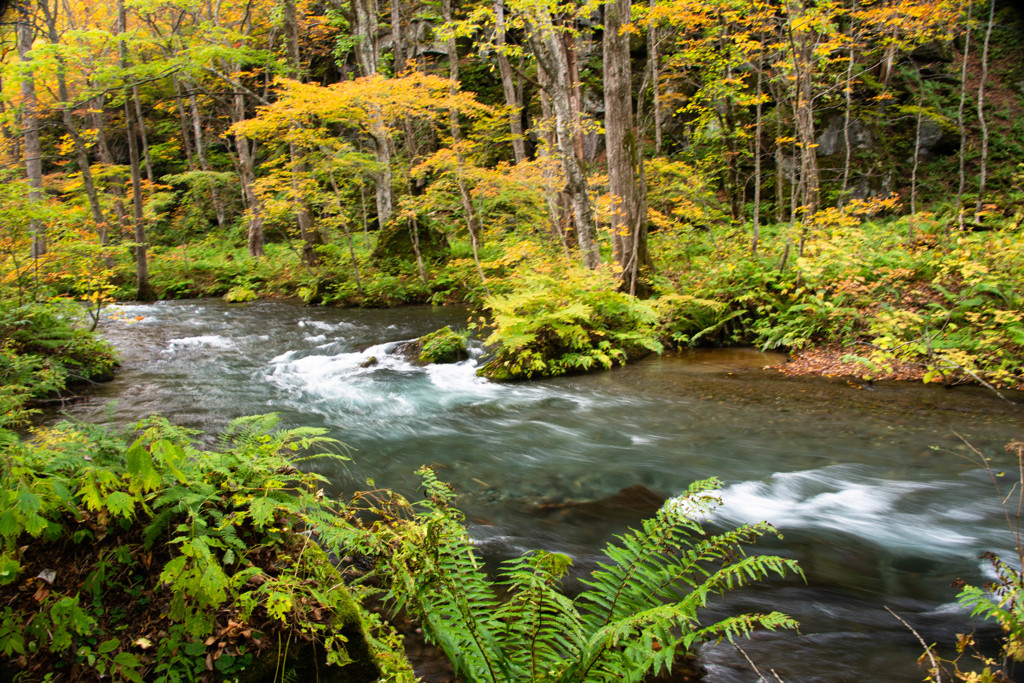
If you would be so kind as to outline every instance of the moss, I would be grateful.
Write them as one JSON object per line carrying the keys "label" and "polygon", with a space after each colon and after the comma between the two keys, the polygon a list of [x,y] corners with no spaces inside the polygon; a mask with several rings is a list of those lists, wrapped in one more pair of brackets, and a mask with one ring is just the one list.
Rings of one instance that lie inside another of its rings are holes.
{"label": "moss", "polygon": [[469,358],[466,337],[453,330],[450,326],[446,327],[424,336],[417,341],[422,346],[418,359],[420,363],[453,363]]}
{"label": "moss", "polygon": [[256,292],[248,288],[240,286],[235,286],[228,290],[223,296],[224,301],[231,303],[241,303],[253,301],[259,298]]}

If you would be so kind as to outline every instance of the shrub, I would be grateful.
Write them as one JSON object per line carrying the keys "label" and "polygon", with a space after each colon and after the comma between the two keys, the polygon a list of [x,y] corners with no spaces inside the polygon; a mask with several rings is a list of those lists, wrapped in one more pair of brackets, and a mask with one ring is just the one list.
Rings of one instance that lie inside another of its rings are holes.
{"label": "shrub", "polygon": [[657,312],[652,304],[618,291],[618,282],[609,269],[589,271],[579,266],[562,264],[530,264],[530,268],[516,279],[511,293],[487,297],[484,302],[492,317],[491,332],[485,343],[493,349],[494,356],[481,367],[479,374],[495,380],[524,379],[539,376],[554,376],[623,364],[651,352],[660,352],[662,348],[656,333]]}
{"label": "shrub", "polygon": [[7,606],[0,614],[0,653],[26,671],[29,678],[60,667],[76,678],[111,676],[129,680],[179,681],[196,679],[212,665],[218,673],[231,674],[254,665],[268,655],[282,673],[287,659],[307,643],[315,643],[332,665],[343,666],[353,680],[373,680],[381,673],[360,613],[335,567],[307,531],[314,529],[337,540],[345,537],[338,504],[324,498],[321,476],[296,470],[295,465],[306,456],[312,450],[335,445],[315,429],[278,430],[275,416],[236,419],[220,438],[218,451],[195,447],[189,433],[155,417],[139,425],[140,435],[130,444],[100,427],[63,425],[40,434],[33,443],[13,445],[4,457],[0,493],[0,588]]}

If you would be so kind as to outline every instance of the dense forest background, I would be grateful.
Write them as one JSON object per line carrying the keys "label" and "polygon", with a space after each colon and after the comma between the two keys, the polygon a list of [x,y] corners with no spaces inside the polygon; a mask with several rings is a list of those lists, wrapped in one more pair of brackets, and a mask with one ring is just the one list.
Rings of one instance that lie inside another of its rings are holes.
{"label": "dense forest background", "polygon": [[1021,18],[1010,5],[956,1],[774,2],[725,0],[579,3],[509,2],[123,2],[99,4],[44,0],[13,5],[4,19],[1,128],[5,181],[0,199],[5,284],[22,299],[60,294],[91,301],[96,315],[105,301],[221,295],[240,302],[262,296],[302,296],[307,302],[347,305],[468,302],[487,312],[492,344],[511,350],[490,375],[518,377],[608,366],[666,345],[737,342],[796,349],[814,344],[853,349],[861,373],[1012,386],[1019,383],[1022,174],[1024,135]]}

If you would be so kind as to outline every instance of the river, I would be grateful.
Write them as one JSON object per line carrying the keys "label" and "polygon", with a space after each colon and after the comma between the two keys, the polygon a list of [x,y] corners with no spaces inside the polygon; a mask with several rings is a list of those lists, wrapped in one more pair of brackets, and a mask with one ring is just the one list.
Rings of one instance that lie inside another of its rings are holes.
{"label": "river", "polygon": [[[800,560],[808,581],[778,581],[719,600],[710,615],[738,610],[781,610],[801,621],[801,631],[758,635],[742,647],[764,673],[774,670],[783,681],[921,681],[917,638],[883,609],[886,605],[903,616],[929,642],[949,643],[973,626],[955,602],[954,579],[982,582],[989,576],[978,554],[989,549],[1008,556],[1013,547],[990,478],[971,448],[1008,467],[1004,445],[1022,435],[1022,407],[1006,404],[984,389],[897,384],[864,385],[837,380],[787,377],[762,367],[780,357],[749,350],[691,352],[651,358],[611,372],[504,386],[475,377],[475,359],[454,365],[415,367],[389,352],[392,346],[447,324],[465,325],[465,309],[347,310],[308,308],[284,301],[237,305],[203,301],[122,306],[101,330],[122,352],[122,367],[114,381],[98,387],[68,411],[76,419],[126,425],[157,412],[180,424],[214,433],[236,416],[277,411],[287,426],[325,426],[350,448],[351,463],[326,473],[340,494],[366,486],[366,480],[416,496],[415,468],[428,463],[455,487],[474,536],[491,560],[539,547],[567,552],[581,571],[593,567],[610,535],[640,521],[635,510],[539,509],[541,504],[596,500],[637,485],[667,496],[680,493],[693,481],[715,475],[725,482],[717,524],[770,521],[786,536],[763,547]],[[711,682],[758,680],[736,649],[719,644],[700,651]],[[373,355],[376,365],[361,367]]]}

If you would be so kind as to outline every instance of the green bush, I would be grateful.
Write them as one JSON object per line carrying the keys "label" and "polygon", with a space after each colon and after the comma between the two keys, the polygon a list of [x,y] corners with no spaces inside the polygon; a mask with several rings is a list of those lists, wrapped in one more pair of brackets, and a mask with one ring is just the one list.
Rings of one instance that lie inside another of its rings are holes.
{"label": "green bush", "polygon": [[618,291],[615,276],[607,268],[590,271],[574,265],[530,264],[528,271],[516,280],[511,293],[495,295],[484,299],[492,318],[491,331],[485,343],[493,349],[493,357],[480,368],[479,374],[495,380],[512,380],[543,376],[555,376],[624,364],[628,361],[663,349],[656,332],[658,315],[652,304]]}
{"label": "green bush", "polygon": [[[381,666],[371,648],[384,650],[387,666],[403,667],[389,646],[376,645],[338,571],[308,530],[338,541],[347,537],[338,504],[323,496],[321,476],[294,468],[303,458],[340,456],[306,454],[336,445],[315,428],[279,430],[274,415],[236,419],[220,437],[218,450],[205,450],[193,444],[192,434],[153,417],[138,426],[139,434],[130,444],[100,427],[62,424],[29,443],[11,445],[3,458],[0,494],[0,588],[7,606],[0,615],[0,652],[9,661],[18,661],[29,680],[56,669],[68,670],[74,678],[111,676],[124,680],[180,681],[200,678],[212,662],[218,673],[231,674],[269,657],[282,673],[288,659],[309,643],[325,654],[328,663],[343,667],[353,680],[375,680]],[[34,598],[20,587],[39,580]]]}
{"label": "green bush", "polygon": [[101,381],[110,377],[118,361],[113,348],[87,328],[84,311],[76,302],[60,299],[37,303],[22,303],[0,299],[0,427],[25,424],[32,413],[28,402],[59,394],[76,382]]}

